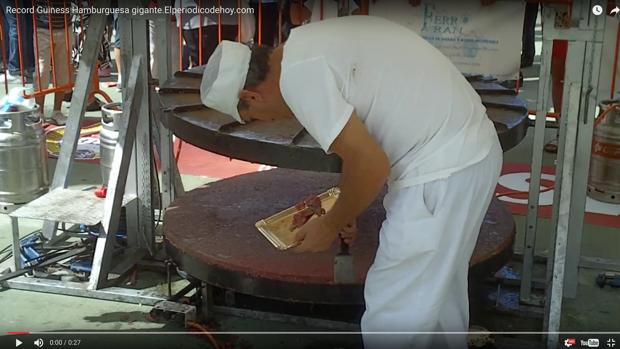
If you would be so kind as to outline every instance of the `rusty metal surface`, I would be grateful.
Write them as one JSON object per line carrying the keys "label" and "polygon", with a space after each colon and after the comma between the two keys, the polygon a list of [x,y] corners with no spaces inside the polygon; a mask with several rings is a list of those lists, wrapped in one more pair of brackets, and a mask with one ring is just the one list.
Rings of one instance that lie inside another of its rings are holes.
{"label": "rusty metal surface", "polygon": [[[315,141],[297,121],[289,120],[266,123],[254,122],[243,125],[235,123],[228,117],[201,105],[199,89],[204,65],[185,72],[178,72],[160,89],[159,93],[164,113],[162,122],[180,138],[198,147],[223,155],[247,161],[288,168],[318,171],[340,172],[340,159],[334,155],[326,155]],[[482,102],[487,108],[487,114],[494,123],[503,149],[508,150],[517,145],[525,136],[528,127],[527,108],[525,102],[512,91],[490,80],[477,77],[468,77],[469,81],[481,96]],[[187,106],[191,106],[191,112],[187,111]],[[232,125],[221,126],[228,123]]]}
{"label": "rusty metal surface", "polygon": [[[282,169],[259,172],[223,180],[189,192],[172,203],[165,215],[164,230],[167,251],[185,271],[196,277],[219,286],[254,295],[272,298],[330,303],[351,302],[350,298],[361,299],[363,281],[373,260],[378,243],[378,233],[385,214],[382,204],[383,193],[358,220],[359,231],[358,240],[351,248],[355,273],[355,284],[342,286],[333,283],[333,263],[337,248],[336,244],[330,251],[313,254],[297,254],[292,251],[279,251],[270,244],[254,226],[255,222],[293,205],[311,193],[320,193],[336,184],[339,176],[335,174]],[[511,249],[515,234],[514,222],[509,212],[497,201],[493,201],[486,216],[471,262],[471,266],[480,266],[486,263],[503,264]]]}

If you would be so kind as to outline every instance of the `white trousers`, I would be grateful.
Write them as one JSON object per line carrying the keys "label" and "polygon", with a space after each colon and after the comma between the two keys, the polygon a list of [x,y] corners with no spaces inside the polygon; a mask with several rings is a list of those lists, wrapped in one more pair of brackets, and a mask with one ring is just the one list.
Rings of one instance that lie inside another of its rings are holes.
{"label": "white trousers", "polygon": [[[33,77],[35,92],[41,86],[42,90],[49,88],[50,81],[56,87],[66,85],[72,82],[73,72],[70,53],[73,40],[73,34],[71,30],[66,33],[64,29],[56,29],[52,30],[53,40],[54,41],[52,46],[52,37],[48,29],[42,28],[37,28],[37,35],[34,39],[38,39],[38,52],[35,52],[39,71],[34,72]],[[56,77],[56,84],[54,84],[53,73]],[[69,41],[67,42],[65,34],[68,36]],[[67,44],[68,46],[69,56],[67,54]],[[39,74],[40,76],[40,85],[39,82]]]}
{"label": "white trousers", "polygon": [[[384,199],[386,217],[380,232],[379,245],[375,259],[367,275],[364,292],[366,309],[361,322],[365,349],[384,349],[467,348],[466,334],[435,334],[410,332],[467,332],[469,319],[468,280],[469,261],[476,243],[480,228],[494,191],[499,176],[502,159],[502,151],[498,141],[487,157],[479,162],[453,174],[448,178],[389,192]],[[375,332],[401,332],[388,334]]]}

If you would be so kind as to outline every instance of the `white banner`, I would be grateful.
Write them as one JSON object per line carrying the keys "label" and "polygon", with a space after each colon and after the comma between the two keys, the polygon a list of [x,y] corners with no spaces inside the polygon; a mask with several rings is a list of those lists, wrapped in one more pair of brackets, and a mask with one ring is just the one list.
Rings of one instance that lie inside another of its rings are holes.
{"label": "white banner", "polygon": [[[408,27],[419,34],[445,54],[463,73],[474,74],[491,75],[501,80],[516,79],[519,73],[523,22],[525,1],[498,1],[488,6],[482,6],[480,0],[445,1],[437,0],[423,0],[419,6],[411,6],[408,0],[370,0],[369,14],[385,18]],[[323,0],[323,19],[337,17],[337,2],[332,0]],[[314,0],[311,22],[320,20],[321,0]]]}

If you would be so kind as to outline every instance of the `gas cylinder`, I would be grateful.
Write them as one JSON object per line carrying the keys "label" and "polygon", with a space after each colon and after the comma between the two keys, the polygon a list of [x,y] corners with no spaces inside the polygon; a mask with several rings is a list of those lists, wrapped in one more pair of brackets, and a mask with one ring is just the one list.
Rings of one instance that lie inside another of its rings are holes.
{"label": "gas cylinder", "polygon": [[104,186],[107,186],[108,183],[114,157],[115,148],[119,137],[119,130],[120,118],[122,114],[122,110],[121,103],[110,103],[102,106],[102,129],[100,133],[100,161],[101,173]]}
{"label": "gas cylinder", "polygon": [[30,107],[18,106],[0,112],[0,202],[11,203],[26,203],[47,192],[49,187],[49,178],[47,166],[47,154],[41,116],[37,106]]}
{"label": "gas cylinder", "polygon": [[594,129],[591,160],[588,184],[588,196],[594,199],[605,202],[617,204],[620,203],[620,100],[608,100],[601,102],[600,107],[601,113],[597,119]]}

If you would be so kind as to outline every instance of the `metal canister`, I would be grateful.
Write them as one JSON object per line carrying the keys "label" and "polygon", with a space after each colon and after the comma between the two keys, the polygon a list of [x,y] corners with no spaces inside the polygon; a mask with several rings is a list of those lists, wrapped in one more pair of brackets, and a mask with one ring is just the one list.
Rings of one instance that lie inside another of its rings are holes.
{"label": "metal canister", "polygon": [[618,106],[619,101],[608,101],[602,101],[600,107],[602,120],[596,125],[594,129],[591,160],[588,185],[588,195],[592,198],[600,201],[617,204],[620,203],[620,110]]}
{"label": "metal canister", "polygon": [[101,173],[104,186],[107,186],[109,179],[116,145],[118,140],[119,134],[120,117],[122,116],[122,107],[121,103],[109,103],[102,106],[102,129],[100,133],[100,161]]}
{"label": "metal canister", "polygon": [[30,109],[11,112],[0,112],[0,202],[11,203],[26,203],[47,192],[50,184],[47,165],[47,154],[41,116],[37,105]]}

